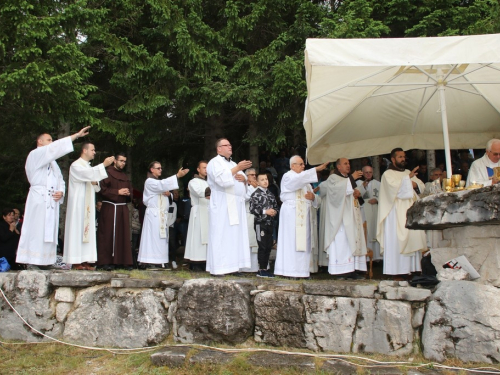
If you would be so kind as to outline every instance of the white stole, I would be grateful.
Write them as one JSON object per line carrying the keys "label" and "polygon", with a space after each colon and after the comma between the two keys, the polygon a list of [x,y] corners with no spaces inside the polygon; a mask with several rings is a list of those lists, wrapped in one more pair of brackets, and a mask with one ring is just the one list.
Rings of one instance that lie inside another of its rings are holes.
{"label": "white stole", "polygon": [[159,225],[160,238],[165,239],[167,238],[167,215],[169,215],[165,212],[166,210],[166,200],[169,198],[163,197],[163,194],[159,194],[158,207],[159,213],[160,227]]}
{"label": "white stole", "polygon": [[[236,198],[234,192],[234,186],[224,187],[225,190],[226,200],[230,225],[239,225],[239,220],[237,208],[236,203]],[[225,161],[225,157],[218,157],[214,158],[225,168],[229,166],[223,162]]]}
{"label": "white stole", "polygon": [[47,172],[46,189],[44,193],[44,198],[46,203],[45,218],[44,243],[45,242],[53,243],[56,242],[56,208],[59,202],[55,202],[52,196],[53,193],[60,190],[58,177],[55,172],[56,170],[52,164],[57,162],[53,161],[47,166]]}
{"label": "white stole", "polygon": [[305,198],[303,189],[296,190],[296,201],[295,208],[296,218],[295,222],[296,236],[296,251],[301,251],[303,252],[307,250],[307,210],[308,210]]}
{"label": "white stole", "polygon": [[[90,239],[90,223],[91,209],[94,209],[91,206],[92,192],[93,194],[92,183],[88,180],[85,184],[85,195],[84,208],[83,239],[83,243],[89,243]],[[78,161],[82,166],[89,167],[89,163],[84,160],[80,158]]]}

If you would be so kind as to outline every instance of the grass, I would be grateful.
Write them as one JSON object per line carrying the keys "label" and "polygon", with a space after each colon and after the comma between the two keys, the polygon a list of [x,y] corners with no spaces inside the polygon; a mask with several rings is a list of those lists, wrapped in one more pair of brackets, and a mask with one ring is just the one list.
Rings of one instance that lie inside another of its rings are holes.
{"label": "grass", "polygon": [[[203,375],[207,374],[220,375],[239,375],[243,374],[272,375],[284,374],[289,375],[295,375],[304,374],[303,370],[291,368],[276,368],[253,366],[246,360],[251,353],[245,352],[239,353],[231,362],[223,365],[215,365],[199,364],[191,365],[187,364],[179,368],[157,367],[152,364],[150,356],[154,351],[141,353],[127,354],[114,354],[109,352],[83,349],[56,343],[21,344],[13,343],[1,343],[0,348],[0,374],[23,374],[52,375],[56,374],[81,375],[147,374]],[[450,359],[443,365],[468,368],[487,367],[500,370],[500,365],[478,364],[465,364],[457,359]],[[364,358],[369,358],[379,361],[408,361],[408,358],[399,358],[380,355],[363,355]],[[242,349],[251,344],[253,347],[285,350],[291,352],[304,352],[304,350],[285,348],[272,348],[249,342],[235,347]],[[326,358],[315,358],[316,370],[308,372],[312,374],[327,374],[319,369]],[[378,372],[358,367],[357,374],[373,374]],[[412,363],[427,363],[421,356],[412,356]],[[458,374],[454,371],[434,368],[444,375]],[[352,359],[350,361],[360,364],[370,364],[364,361]],[[399,366],[403,375],[410,367]],[[425,367],[418,370],[425,374]],[[226,345],[221,345],[220,348],[231,348]],[[465,370],[457,373],[465,375]],[[189,354],[193,354],[195,350],[191,350]],[[383,368],[378,373],[383,374]]]}

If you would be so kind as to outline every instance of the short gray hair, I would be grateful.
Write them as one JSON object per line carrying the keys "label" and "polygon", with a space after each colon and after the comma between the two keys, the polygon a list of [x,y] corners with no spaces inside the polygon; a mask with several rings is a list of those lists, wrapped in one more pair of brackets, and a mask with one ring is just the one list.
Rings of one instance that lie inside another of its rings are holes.
{"label": "short gray hair", "polygon": [[491,139],[487,142],[486,147],[486,149],[487,151],[491,151],[491,148],[494,143],[500,143],[500,139]]}
{"label": "short gray hair", "polygon": [[365,172],[365,168],[371,168],[373,173],[373,167],[369,165],[364,166],[362,168],[362,172]]}
{"label": "short gray hair", "polygon": [[430,171],[431,175],[434,174],[434,173],[440,171],[438,172],[442,172],[442,171],[441,169],[437,167],[438,168],[434,168]]}
{"label": "short gray hair", "polygon": [[245,172],[246,175],[248,176],[249,173],[253,171],[254,172],[255,172],[257,171],[253,168],[248,168]]}
{"label": "short gray hair", "polygon": [[294,163],[296,163],[297,158],[298,159],[302,159],[299,155],[295,155],[291,157],[290,160],[290,169],[291,167]]}

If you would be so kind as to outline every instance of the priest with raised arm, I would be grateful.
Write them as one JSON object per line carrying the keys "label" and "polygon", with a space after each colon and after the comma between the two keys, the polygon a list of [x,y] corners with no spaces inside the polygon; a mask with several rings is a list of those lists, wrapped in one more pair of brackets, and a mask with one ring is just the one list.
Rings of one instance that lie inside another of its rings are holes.
{"label": "priest with raised arm", "polygon": [[400,147],[391,151],[391,163],[382,177],[379,201],[377,236],[383,254],[384,266],[383,274],[394,275],[396,280],[401,280],[412,272],[421,271],[420,259],[422,251],[427,250],[425,232],[421,230],[412,230],[406,229],[406,212],[418,198],[414,189],[420,180],[416,179],[417,167],[411,171],[405,169],[406,163],[405,153]]}
{"label": "priest with raised arm", "polygon": [[71,164],[69,174],[69,189],[65,227],[65,238],[64,245],[63,262],[67,264],[71,264],[73,269],[82,270],[93,270],[94,268],[91,264],[95,263],[97,259],[95,217],[95,193],[100,191],[99,181],[103,180],[107,175],[105,168],[111,165],[115,159],[113,156],[106,158],[103,163],[93,167],[90,166],[90,162],[94,159],[96,153],[94,145],[89,142],[85,142],[82,146],[81,154],[79,159]]}
{"label": "priest with raised arm", "polygon": [[278,234],[278,243],[274,274],[295,278],[308,278],[310,274],[310,266],[312,229],[310,214],[310,205],[317,205],[316,196],[312,190],[311,183],[318,181],[317,172],[326,169],[329,162],[305,171],[305,164],[302,158],[296,155],[290,159],[290,171],[284,174],[281,183],[281,191],[280,198],[283,203],[280,212],[280,224]]}
{"label": "priest with raised arm", "polygon": [[27,158],[25,168],[30,187],[26,203],[24,218],[17,254],[16,263],[27,264],[29,269],[35,269],[51,265],[56,262],[59,224],[59,208],[62,203],[65,190],[65,184],[59,167],[56,162],[57,159],[73,151],[73,143],[76,139],[86,136],[90,126],[82,129],[77,133],[53,142],[52,137],[46,133],[40,134],[37,139],[37,148],[31,151]]}
{"label": "priest with raised arm", "polygon": [[162,172],[161,162],[155,161],[149,164],[147,178],[144,185],[143,198],[143,202],[147,208],[144,217],[141,239],[138,257],[138,262],[140,262],[142,267],[149,268],[154,270],[161,269],[165,269],[165,264],[169,263],[168,238],[169,231],[167,223],[169,207],[168,191],[178,189],[178,179],[189,173],[189,169],[180,169],[176,175],[164,179],[160,179]]}
{"label": "priest with raised arm", "polygon": [[363,226],[363,221],[359,204],[360,193],[355,182],[357,178],[361,177],[361,171],[356,171],[350,174],[350,164],[347,158],[339,158],[336,163],[336,171],[325,182],[320,185],[320,191],[323,197],[322,210],[325,210],[325,223],[323,245],[322,251],[328,252],[329,256],[328,272],[333,275],[339,275],[352,279],[362,279],[365,277],[354,271],[367,271],[366,256],[367,251]]}
{"label": "priest with raised arm", "polygon": [[232,146],[227,139],[221,138],[216,141],[217,156],[211,159],[207,167],[207,179],[211,192],[209,211],[209,236],[207,252],[207,271],[215,276],[236,273],[243,268],[247,268],[251,266],[250,252],[245,204],[245,199],[247,188],[246,177],[243,171],[251,167],[251,161],[243,160],[237,164],[231,160]]}

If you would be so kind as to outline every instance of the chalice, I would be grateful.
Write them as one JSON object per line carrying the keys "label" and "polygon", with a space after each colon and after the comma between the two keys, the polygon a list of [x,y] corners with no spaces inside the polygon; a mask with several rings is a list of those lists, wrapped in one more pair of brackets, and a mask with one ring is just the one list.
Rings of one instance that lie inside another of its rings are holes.
{"label": "chalice", "polygon": [[462,178],[463,177],[459,174],[453,174],[451,177],[452,183],[451,187],[458,187]]}
{"label": "chalice", "polygon": [[443,183],[442,181],[443,187],[443,191],[447,191],[447,192],[452,190],[452,179],[448,178],[443,178]]}

